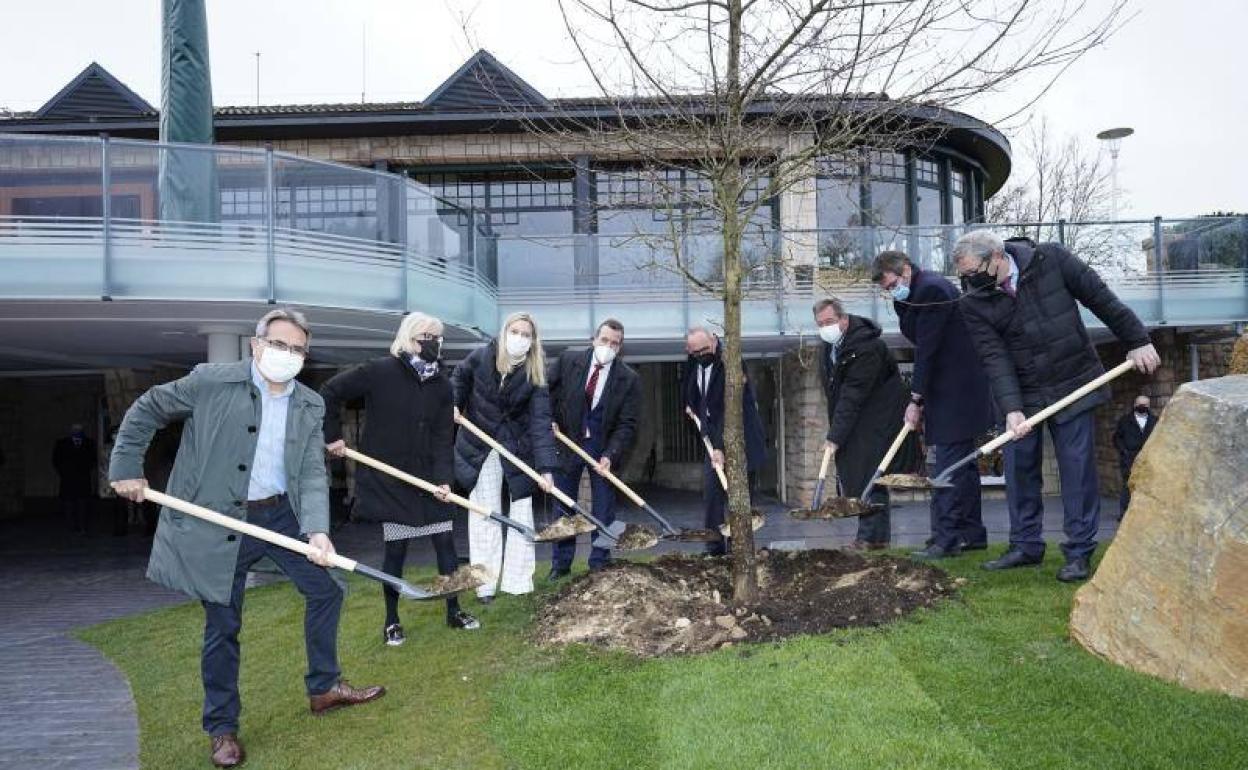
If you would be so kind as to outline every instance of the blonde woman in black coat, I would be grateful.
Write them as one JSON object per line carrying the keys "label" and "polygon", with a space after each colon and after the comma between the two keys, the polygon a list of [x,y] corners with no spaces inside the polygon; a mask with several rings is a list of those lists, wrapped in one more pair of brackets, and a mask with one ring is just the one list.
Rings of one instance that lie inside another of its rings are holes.
{"label": "blonde woman in black coat", "polygon": [[[455,446],[455,477],[461,487],[471,490],[470,500],[493,510],[500,510],[504,488],[511,501],[509,516],[532,527],[532,496],[539,488],[548,493],[554,486],[552,474],[558,467],[545,371],[545,360],[535,320],[526,313],[514,313],[503,322],[499,338],[472,352],[455,370],[452,376],[456,406],[464,416],[543,476],[540,486],[466,429],[459,431]],[[532,592],[536,550],[532,541],[491,521],[469,517],[470,559],[500,578],[499,589],[512,595]],[[497,586],[490,584],[476,589],[481,602],[491,602]]]}
{"label": "blonde woman in black coat", "polygon": [[[331,378],[320,390],[327,406],[324,429],[328,452],[337,457],[344,453],[340,408],[348,402],[364,400],[365,422],[359,449],[365,454],[440,486],[442,491],[436,497],[363,465],[356,466],[356,519],[381,522],[385,546],[383,571],[401,578],[409,542],[416,537],[429,536],[435,549],[439,574],[453,574],[458,564],[452,533],[452,509],[445,499],[453,479],[453,413],[452,388],[440,364],[443,324],[437,319],[421,313],[411,313],[402,320],[388,355],[373,359]],[[383,587],[386,611],[382,637],[387,645],[399,646],[406,640],[398,614],[398,595],[392,588]],[[457,597],[447,598],[446,621],[451,628],[476,629],[479,621],[459,608]]]}

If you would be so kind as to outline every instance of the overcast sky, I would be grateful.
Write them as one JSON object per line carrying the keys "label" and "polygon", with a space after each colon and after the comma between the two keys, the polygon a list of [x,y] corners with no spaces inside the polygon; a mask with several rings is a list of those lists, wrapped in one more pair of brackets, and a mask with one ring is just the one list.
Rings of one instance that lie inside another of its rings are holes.
{"label": "overcast sky", "polygon": [[[369,101],[421,100],[481,45],[548,96],[568,96],[592,92],[567,43],[552,0],[209,0],[210,52],[215,104],[252,104],[256,98],[256,50],[261,52],[260,100],[264,103],[359,101],[362,86]],[[1104,127],[1131,126],[1137,133],[1125,141],[1119,160],[1124,216],[1187,216],[1217,210],[1248,211],[1248,152],[1239,141],[1248,127],[1248,90],[1241,81],[1248,70],[1248,0],[1134,0],[1135,18],[1104,47],[1086,56],[1031,110],[1032,118],[1047,115],[1057,132],[1092,138]],[[35,110],[90,62],[95,60],[153,104],[159,105],[160,53],[158,0],[6,0],[0,13],[0,108]],[[971,111],[993,122],[1018,95],[1008,93]],[[1021,134],[1016,120],[1003,128],[1018,145]],[[463,32],[466,15],[473,40]]]}

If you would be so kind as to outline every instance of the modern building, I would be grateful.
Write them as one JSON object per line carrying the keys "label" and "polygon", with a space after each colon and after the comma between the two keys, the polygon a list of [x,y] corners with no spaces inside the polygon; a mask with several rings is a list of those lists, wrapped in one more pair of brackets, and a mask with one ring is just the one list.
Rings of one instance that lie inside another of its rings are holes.
{"label": "modern building", "polygon": [[[50,495],[52,476],[44,457],[66,422],[82,420],[101,434],[142,387],[202,360],[230,360],[245,355],[249,324],[275,302],[307,309],[315,327],[312,380],[385,349],[401,312],[420,309],[448,321],[447,352],[453,361],[494,333],[503,315],[519,308],[535,313],[550,352],[587,341],[600,319],[615,315],[627,326],[627,357],[641,367],[646,383],[645,427],[627,475],[673,485],[696,486],[699,449],[680,414],[677,377],[685,329],[720,318],[719,306],[661,267],[674,235],[697,269],[715,279],[718,235],[654,202],[652,170],[623,154],[597,156],[571,138],[561,147],[525,129],[542,121],[611,119],[615,103],[600,99],[550,99],[483,50],[468,60],[422,102],[217,107],[214,147],[157,144],[158,110],[94,63],[33,113],[0,114],[0,434],[24,436],[24,452],[0,466],[0,490],[29,498]],[[898,106],[909,125],[927,127],[925,143],[815,161],[810,181],[759,205],[746,247],[759,254],[783,254],[788,268],[753,280],[745,311],[745,345],[767,425],[773,458],[762,485],[784,495],[798,495],[813,474],[822,408],[810,362],[810,302],[828,276],[846,277],[882,248],[901,247],[924,265],[944,270],[949,245],[968,224],[982,220],[983,201],[1003,185],[1010,171],[1010,144],[996,128],[965,114],[922,105]],[[1147,277],[1124,285],[1157,324],[1176,311],[1194,328],[1240,320],[1198,293],[1181,298]],[[836,286],[855,312],[875,316],[900,346],[891,311],[862,281]],[[168,202],[187,187],[210,192],[212,215],[184,222],[169,214]],[[692,169],[665,170],[663,184],[696,194],[701,182]],[[796,130],[776,141],[791,148],[809,140]],[[1193,286],[1218,293],[1213,280]]]}

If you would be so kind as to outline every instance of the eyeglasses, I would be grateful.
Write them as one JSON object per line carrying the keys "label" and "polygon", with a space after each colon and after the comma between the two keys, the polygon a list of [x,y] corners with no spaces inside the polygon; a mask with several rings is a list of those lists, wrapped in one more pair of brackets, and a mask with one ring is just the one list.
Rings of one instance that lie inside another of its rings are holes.
{"label": "eyeglasses", "polygon": [[276,350],[293,353],[306,358],[309,352],[308,346],[294,345],[290,345],[280,340],[265,338],[258,338],[262,343]]}
{"label": "eyeglasses", "polygon": [[440,345],[443,343],[444,337],[439,335],[437,336],[430,334],[419,334],[412,339],[417,342],[429,342],[431,341],[436,342]]}

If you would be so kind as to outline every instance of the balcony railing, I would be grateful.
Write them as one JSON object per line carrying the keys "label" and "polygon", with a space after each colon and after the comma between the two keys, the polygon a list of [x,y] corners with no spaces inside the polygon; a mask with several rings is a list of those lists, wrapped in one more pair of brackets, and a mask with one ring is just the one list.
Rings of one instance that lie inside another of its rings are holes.
{"label": "balcony railing", "polygon": [[[538,312],[550,339],[582,339],[605,314],[631,318],[630,335],[671,338],[692,324],[722,317],[716,291],[722,284],[722,238],[700,227],[673,238],[665,234],[609,234],[496,235],[475,212],[455,209],[406,177],[286,155],[268,149],[166,144],[126,140],[0,136],[0,299],[114,298],[282,302],[383,312],[423,309],[459,326],[494,332],[501,314],[521,308]],[[1223,323],[1248,319],[1248,217],[1211,217],[1198,219],[997,224],[1001,233],[1061,242],[1098,269],[1118,294],[1150,325]],[[746,335],[775,335],[812,331],[808,303],[818,295],[837,294],[857,313],[874,317],[890,330],[896,327],[890,306],[869,283],[871,259],[884,249],[901,249],[921,266],[950,274],[950,248],[971,225],[751,231],[743,244]]]}

